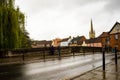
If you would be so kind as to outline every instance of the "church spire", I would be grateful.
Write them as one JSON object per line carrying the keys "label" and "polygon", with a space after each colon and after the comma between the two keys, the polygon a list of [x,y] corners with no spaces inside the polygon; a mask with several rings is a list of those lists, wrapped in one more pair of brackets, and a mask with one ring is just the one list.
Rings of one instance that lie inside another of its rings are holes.
{"label": "church spire", "polygon": [[91,29],[89,33],[90,40],[92,38],[95,38],[95,30],[94,32],[93,27],[92,18],[91,21],[91,27],[90,25]]}
{"label": "church spire", "polygon": [[92,18],[91,20],[91,33],[95,32],[93,30]]}

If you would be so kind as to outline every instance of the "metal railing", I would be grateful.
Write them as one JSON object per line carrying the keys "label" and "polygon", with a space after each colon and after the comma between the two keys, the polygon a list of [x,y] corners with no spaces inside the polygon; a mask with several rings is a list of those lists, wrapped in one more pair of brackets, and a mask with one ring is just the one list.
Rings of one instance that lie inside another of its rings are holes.
{"label": "metal railing", "polygon": [[41,61],[51,60],[56,59],[60,59],[65,58],[71,56],[75,57],[76,56],[91,54],[94,54],[96,52],[102,52],[102,48],[100,47],[89,47],[75,46],[71,47],[67,46],[68,47],[50,47],[34,48],[20,49],[4,50],[0,50],[0,62],[1,64],[8,63],[22,63],[30,61],[28,62],[30,62],[38,60]]}

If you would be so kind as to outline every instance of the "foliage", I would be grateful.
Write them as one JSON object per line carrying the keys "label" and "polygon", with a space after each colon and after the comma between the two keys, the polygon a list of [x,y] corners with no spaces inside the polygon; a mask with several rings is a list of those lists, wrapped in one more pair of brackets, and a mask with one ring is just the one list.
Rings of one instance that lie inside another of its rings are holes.
{"label": "foliage", "polygon": [[17,10],[14,6],[14,0],[0,0],[0,49],[13,49],[20,48],[24,48],[28,47],[28,43],[29,39],[27,31],[25,29],[25,16],[19,9],[18,7]]}

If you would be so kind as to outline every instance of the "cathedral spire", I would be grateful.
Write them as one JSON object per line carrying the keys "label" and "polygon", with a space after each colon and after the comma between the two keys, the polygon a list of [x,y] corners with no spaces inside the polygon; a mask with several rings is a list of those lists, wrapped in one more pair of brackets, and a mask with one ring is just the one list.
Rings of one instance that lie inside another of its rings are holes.
{"label": "cathedral spire", "polygon": [[94,32],[93,27],[92,18],[91,21],[91,27],[90,25],[91,29],[89,33],[90,40],[92,38],[95,38],[95,30]]}
{"label": "cathedral spire", "polygon": [[92,18],[91,20],[91,33],[95,32],[93,30]]}

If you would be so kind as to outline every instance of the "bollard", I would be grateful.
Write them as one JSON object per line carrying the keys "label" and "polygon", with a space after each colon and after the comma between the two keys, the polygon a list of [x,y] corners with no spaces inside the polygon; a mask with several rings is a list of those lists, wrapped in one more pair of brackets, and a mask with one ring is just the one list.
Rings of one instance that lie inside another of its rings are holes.
{"label": "bollard", "polygon": [[102,49],[103,55],[103,69],[105,72],[105,48]]}
{"label": "bollard", "polygon": [[106,78],[106,73],[107,72],[103,71],[103,80],[107,79]]}
{"label": "bollard", "polygon": [[117,65],[118,67],[117,63],[118,65],[117,60],[117,50],[115,46],[115,60],[116,72],[118,71],[118,68]]}
{"label": "bollard", "polygon": [[115,46],[115,63],[117,66],[117,50]]}

